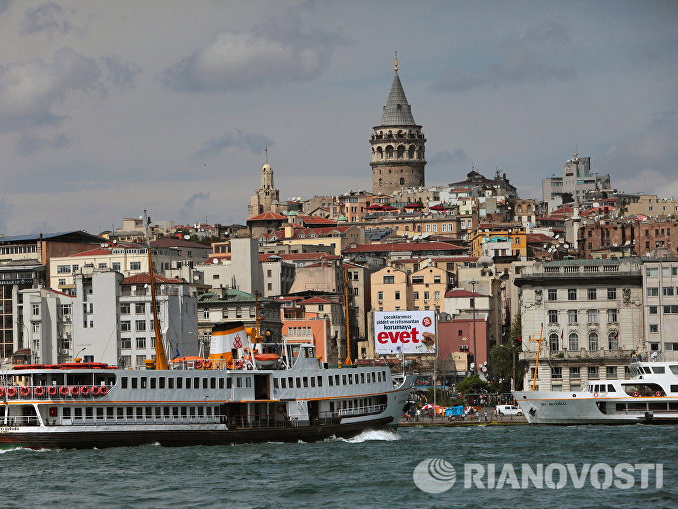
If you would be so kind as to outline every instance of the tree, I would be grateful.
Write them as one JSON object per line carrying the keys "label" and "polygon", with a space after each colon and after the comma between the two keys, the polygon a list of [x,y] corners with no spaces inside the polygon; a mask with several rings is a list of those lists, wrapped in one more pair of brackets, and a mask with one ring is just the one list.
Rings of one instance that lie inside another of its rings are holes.
{"label": "tree", "polygon": [[492,368],[494,375],[497,380],[502,379],[501,388],[502,392],[507,392],[510,388],[510,380],[515,378],[517,390],[522,384],[522,378],[527,369],[527,362],[519,358],[522,348],[522,342],[521,338],[522,332],[521,316],[519,313],[511,324],[509,335],[509,342],[493,346],[490,352],[490,359]]}
{"label": "tree", "polygon": [[476,394],[492,392],[491,391],[490,385],[486,382],[480,379],[478,375],[474,374],[469,376],[457,385],[457,391],[462,394]]}

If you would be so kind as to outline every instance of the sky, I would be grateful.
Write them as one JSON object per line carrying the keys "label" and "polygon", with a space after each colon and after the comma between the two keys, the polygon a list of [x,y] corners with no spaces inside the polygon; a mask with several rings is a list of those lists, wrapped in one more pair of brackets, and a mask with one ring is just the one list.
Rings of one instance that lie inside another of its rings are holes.
{"label": "sky", "polygon": [[678,197],[678,0],[523,1],[387,0],[298,1],[288,0],[90,0],[47,2],[24,0],[0,0],[0,234],[13,235],[79,230],[95,233],[121,227],[123,217],[139,217],[146,209],[155,222],[245,224],[248,200],[260,185],[260,170],[268,157],[282,199],[340,194],[352,190],[371,190],[370,135],[379,122],[393,77],[394,52],[398,51],[399,75],[414,117],[426,136],[426,185],[441,185],[462,180],[472,168],[487,176],[505,172],[523,198],[541,198],[541,178],[561,174],[562,165],[576,152],[591,159],[592,172],[611,174],[613,187],[626,192],[658,193],[662,197]]}

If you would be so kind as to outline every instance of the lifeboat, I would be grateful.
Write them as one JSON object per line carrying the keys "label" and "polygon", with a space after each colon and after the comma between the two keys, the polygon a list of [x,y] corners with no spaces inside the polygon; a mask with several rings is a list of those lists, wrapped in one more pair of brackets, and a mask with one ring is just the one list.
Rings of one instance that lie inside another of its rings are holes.
{"label": "lifeboat", "polygon": [[279,354],[267,353],[263,353],[261,354],[255,354],[254,358],[258,367],[263,367],[261,368],[276,366],[280,358]]}

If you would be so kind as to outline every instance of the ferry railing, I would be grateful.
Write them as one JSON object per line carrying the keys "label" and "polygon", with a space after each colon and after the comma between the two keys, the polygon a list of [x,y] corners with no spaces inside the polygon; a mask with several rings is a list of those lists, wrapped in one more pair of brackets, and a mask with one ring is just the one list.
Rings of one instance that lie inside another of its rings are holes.
{"label": "ferry railing", "polygon": [[353,408],[339,409],[338,414],[341,417],[355,416],[376,414],[383,412],[387,408],[387,404],[379,404],[375,405]]}
{"label": "ferry railing", "polygon": [[5,426],[38,426],[40,423],[38,416],[6,416],[6,422],[4,416],[0,418],[0,425]]}

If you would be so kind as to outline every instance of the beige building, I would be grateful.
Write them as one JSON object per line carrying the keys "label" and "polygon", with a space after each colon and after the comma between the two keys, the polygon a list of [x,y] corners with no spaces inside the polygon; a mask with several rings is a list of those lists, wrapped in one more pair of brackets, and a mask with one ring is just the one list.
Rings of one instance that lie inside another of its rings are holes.
{"label": "beige building", "polygon": [[644,215],[652,217],[654,216],[678,214],[678,200],[664,199],[660,199],[655,195],[640,195],[638,202],[630,203],[626,206],[626,215]]}
{"label": "beige building", "polygon": [[273,171],[270,165],[267,163],[263,165],[261,172],[261,186],[251,198],[248,207],[248,213],[247,218],[249,219],[255,216],[268,212],[279,214],[284,210],[279,201],[279,190],[275,187]]}

